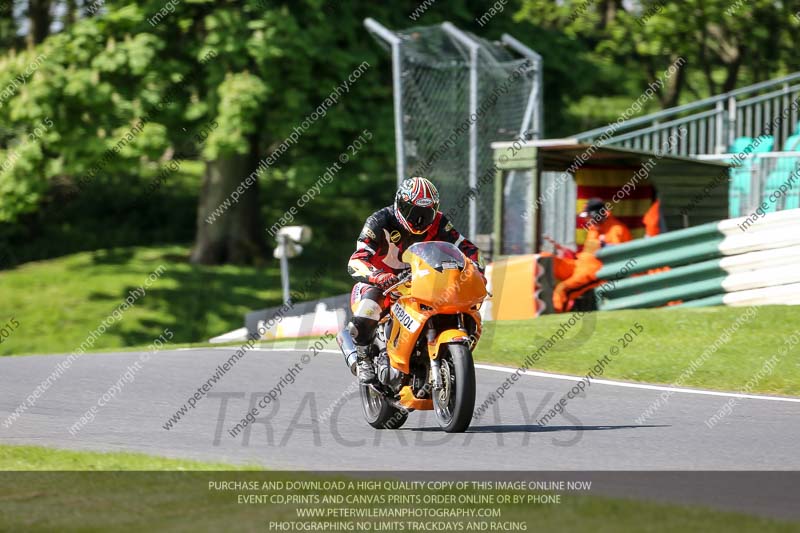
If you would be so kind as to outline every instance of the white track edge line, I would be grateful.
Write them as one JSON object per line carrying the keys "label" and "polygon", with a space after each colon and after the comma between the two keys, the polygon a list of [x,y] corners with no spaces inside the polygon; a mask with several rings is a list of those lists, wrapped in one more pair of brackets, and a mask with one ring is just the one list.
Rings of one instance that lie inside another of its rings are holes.
{"label": "white track edge line", "polygon": [[[715,396],[774,401],[779,401],[793,403],[800,403],[800,398],[793,398],[763,395],[756,395],[677,387],[626,382],[602,379],[590,379],[591,383],[603,385],[661,391],[666,391],[682,393]],[[586,376],[575,376],[541,372],[528,370],[519,372],[522,374],[538,377],[572,381],[576,382],[582,380]],[[475,364],[476,368],[507,373],[514,373],[517,371],[513,368],[481,364]]]}

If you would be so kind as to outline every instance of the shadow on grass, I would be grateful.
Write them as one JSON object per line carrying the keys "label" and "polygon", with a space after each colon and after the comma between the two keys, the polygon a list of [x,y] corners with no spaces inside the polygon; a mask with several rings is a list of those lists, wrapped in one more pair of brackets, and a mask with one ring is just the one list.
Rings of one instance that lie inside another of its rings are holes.
{"label": "shadow on grass", "polygon": [[129,263],[134,257],[136,252],[134,248],[110,248],[112,249],[98,250],[91,254],[92,263],[96,265],[120,265]]}
{"label": "shadow on grass", "polygon": [[[189,264],[185,246],[174,245],[162,248],[139,248],[96,250],[88,258],[61,265],[65,281],[75,284],[78,279],[83,292],[82,301],[91,303],[92,318],[85,320],[79,335],[80,339],[106,322],[103,346],[147,347],[162,335],[172,344],[200,342],[243,326],[245,313],[255,310],[279,306],[282,299],[280,267],[278,260],[271,260],[263,266],[204,266]],[[346,259],[331,257],[319,262],[318,256],[304,254],[290,263],[291,290],[301,292],[298,303],[349,292],[353,284],[346,272]],[[132,293],[137,299],[121,316],[114,314]],[[164,268],[149,287],[145,287],[148,277],[156,272],[161,264]],[[173,335],[164,334],[168,328]],[[143,296],[140,287],[146,288]]]}
{"label": "shadow on grass", "polygon": [[[280,283],[280,277],[268,271],[237,272],[215,271],[201,267],[193,267],[187,270],[168,269],[147,291],[145,296],[136,304],[155,312],[152,318],[142,318],[134,329],[124,328],[118,334],[126,346],[149,344],[159,334],[168,328],[173,334],[171,342],[178,343],[205,341],[209,338],[227,331],[210,331],[216,327],[235,329],[243,324],[243,309],[256,309],[264,306],[266,302],[254,295],[256,289],[262,289]],[[249,294],[236,290],[241,287],[249,287],[254,290]],[[136,289],[130,286],[120,295],[120,299],[127,295],[127,290]]]}
{"label": "shadow on grass", "polygon": [[[173,333],[172,343],[202,342],[212,337],[243,326],[245,313],[251,311],[281,304],[280,290],[281,284],[279,268],[260,268],[236,269],[228,267],[216,268],[184,264],[177,268],[168,268],[135,305],[153,313],[136,321],[123,321],[122,326],[115,334],[128,346],[148,345],[167,328]],[[316,282],[304,299],[309,300],[336,294],[350,290],[341,280],[324,278]],[[292,268],[292,288],[300,289],[306,281],[312,277],[318,265],[303,266],[297,265]],[[130,286],[108,300],[121,302],[134,287]],[[272,291],[276,296],[262,299],[257,293],[266,289]]]}

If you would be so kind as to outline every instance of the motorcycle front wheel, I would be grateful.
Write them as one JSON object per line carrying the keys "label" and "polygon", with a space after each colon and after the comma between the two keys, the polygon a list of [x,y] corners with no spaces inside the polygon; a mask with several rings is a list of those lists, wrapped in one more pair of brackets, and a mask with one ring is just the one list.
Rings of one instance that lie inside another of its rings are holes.
{"label": "motorcycle front wheel", "polygon": [[447,353],[443,356],[440,364],[443,384],[442,390],[434,392],[433,396],[434,410],[440,426],[445,432],[452,433],[464,432],[468,429],[473,415],[475,401],[476,387],[475,370],[472,355],[468,347],[462,344],[447,344]]}
{"label": "motorcycle front wheel", "polygon": [[385,396],[377,392],[369,386],[363,385],[359,386],[362,405],[366,421],[374,428],[379,429],[399,429],[406,422],[409,413],[407,410],[398,408],[391,404]]}

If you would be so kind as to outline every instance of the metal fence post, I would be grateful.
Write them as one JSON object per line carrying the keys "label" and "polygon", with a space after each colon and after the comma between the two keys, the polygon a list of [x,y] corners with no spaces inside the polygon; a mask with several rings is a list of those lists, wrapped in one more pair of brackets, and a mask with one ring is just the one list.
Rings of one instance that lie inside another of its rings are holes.
{"label": "metal fence post", "polygon": [[471,39],[468,35],[457,28],[449,22],[443,22],[442,27],[445,32],[463,45],[469,49],[470,57],[469,118],[469,186],[471,193],[469,197],[469,217],[468,238],[475,239],[477,231],[477,196],[474,192],[477,187],[477,172],[478,150],[477,142],[478,126],[477,122],[478,92],[478,64],[480,44]]}
{"label": "metal fence post", "polygon": [[737,117],[737,101],[735,96],[730,96],[728,100],[728,118],[727,123],[728,131],[728,135],[727,137],[729,146],[732,145],[736,137]]}
{"label": "metal fence post", "polygon": [[[791,120],[787,115],[787,119],[782,119],[781,130],[782,131],[781,142],[784,143],[792,133],[792,129],[794,125]],[[788,83],[784,83],[781,88],[782,92],[780,99],[781,111],[788,109],[790,105],[789,100],[789,87]]]}
{"label": "metal fence post", "polygon": [[526,135],[532,126],[531,137],[535,139],[543,138],[543,61],[540,55],[509,34],[503,34],[501,40],[504,44],[519,54],[528,58],[531,62],[535,70],[535,76],[522,124],[520,130],[520,137]]}
{"label": "metal fence post", "polygon": [[364,23],[366,28],[390,44],[392,56],[393,100],[394,110],[397,181],[398,185],[407,177],[405,167],[404,122],[402,80],[402,40],[395,34],[372,18],[365,18]]}
{"label": "metal fence post", "polygon": [[289,236],[285,235],[279,235],[280,243],[279,245],[281,249],[280,258],[282,290],[284,304],[288,304],[291,300],[288,256],[289,250]]}
{"label": "metal fence post", "polygon": [[536,65],[536,79],[535,83],[536,89],[536,99],[537,103],[536,108],[537,109],[534,122],[533,139],[540,139],[544,137],[544,120],[543,89],[544,82],[543,75],[543,61],[541,56],[539,56]]}

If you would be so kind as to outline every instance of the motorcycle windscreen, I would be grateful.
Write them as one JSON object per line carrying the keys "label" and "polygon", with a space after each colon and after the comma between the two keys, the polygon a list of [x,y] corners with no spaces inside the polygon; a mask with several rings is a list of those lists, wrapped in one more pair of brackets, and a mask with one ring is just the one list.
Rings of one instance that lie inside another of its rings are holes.
{"label": "motorcycle windscreen", "polygon": [[405,259],[407,254],[415,256],[437,271],[441,272],[446,269],[456,269],[463,270],[466,263],[466,258],[460,250],[454,245],[450,243],[437,241],[429,241],[412,244],[404,254],[404,262],[411,263]]}
{"label": "motorcycle windscreen", "polygon": [[411,265],[413,277],[410,295],[414,298],[430,305],[439,312],[453,313],[465,311],[472,306],[480,303],[487,295],[484,283],[476,268],[457,247],[450,243],[434,241],[412,244],[403,255],[403,261]]}

